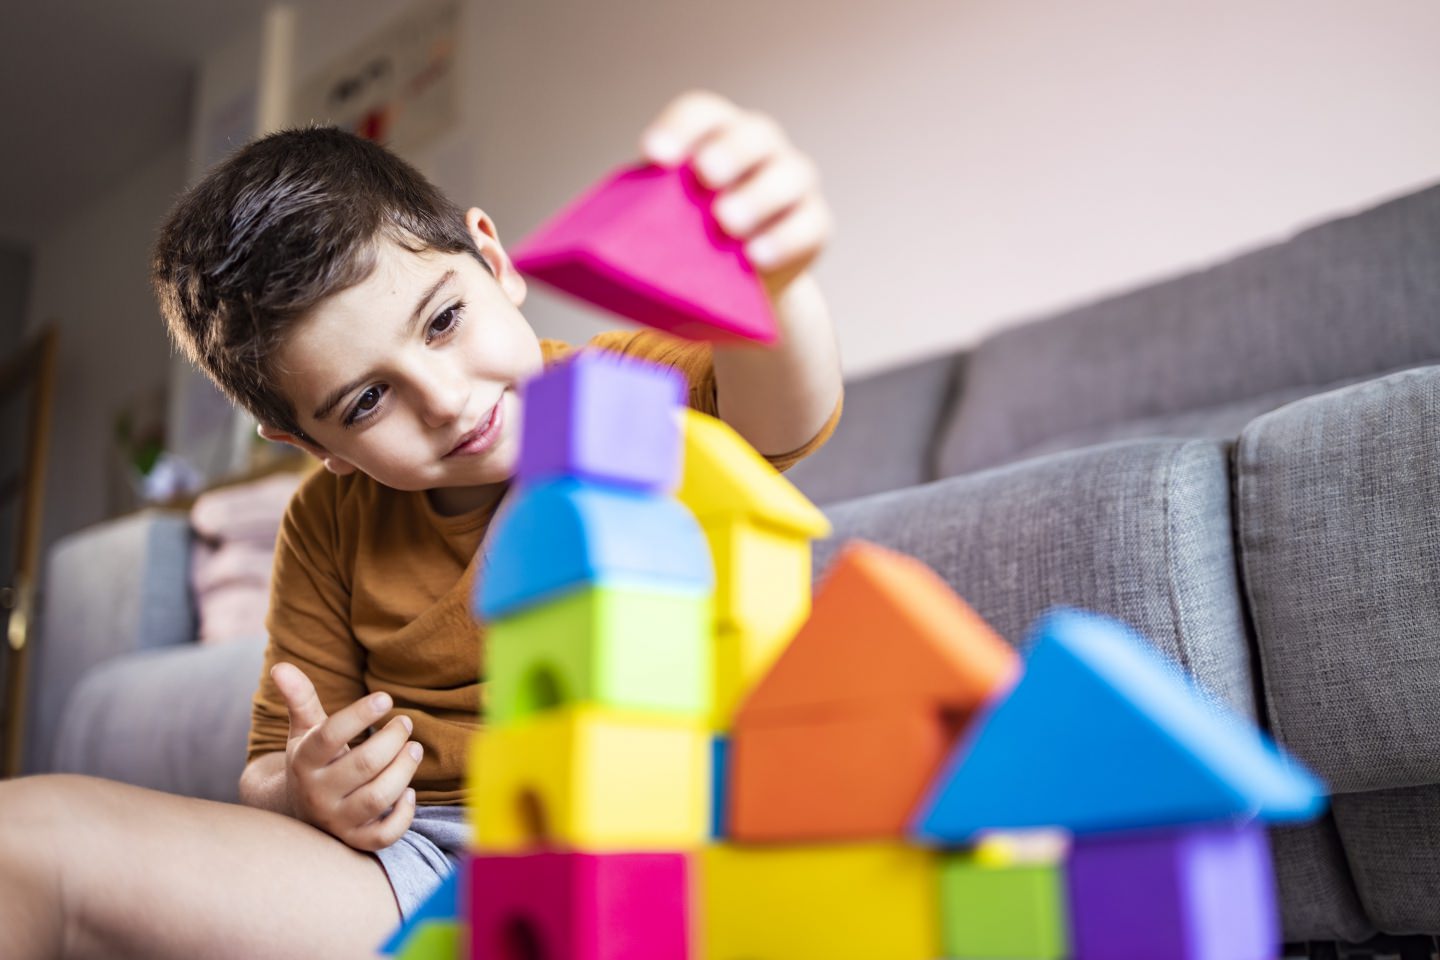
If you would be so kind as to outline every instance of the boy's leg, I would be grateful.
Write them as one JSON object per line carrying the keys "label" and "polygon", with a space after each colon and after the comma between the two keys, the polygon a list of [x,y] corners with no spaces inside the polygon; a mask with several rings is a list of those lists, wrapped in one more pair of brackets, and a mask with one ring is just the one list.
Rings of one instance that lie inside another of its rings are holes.
{"label": "boy's leg", "polygon": [[50,775],[0,782],[0,957],[95,957],[193,960],[197,957],[338,958],[368,958],[399,922],[399,908],[379,860],[293,818],[236,805],[186,798],[89,777]]}

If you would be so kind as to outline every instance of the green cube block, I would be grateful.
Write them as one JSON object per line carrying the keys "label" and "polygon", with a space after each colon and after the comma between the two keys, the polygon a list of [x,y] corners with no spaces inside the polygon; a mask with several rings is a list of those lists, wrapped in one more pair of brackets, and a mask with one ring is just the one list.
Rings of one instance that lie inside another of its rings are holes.
{"label": "green cube block", "polygon": [[457,921],[448,921],[435,920],[418,925],[396,955],[396,960],[462,960],[461,922]]}
{"label": "green cube block", "polygon": [[711,692],[712,603],[710,593],[646,586],[593,585],[489,624],[486,641],[487,721],[499,724],[514,722],[541,711],[565,705],[585,704],[701,716],[709,712]]}
{"label": "green cube block", "polygon": [[968,854],[943,858],[940,871],[940,894],[944,955],[952,960],[1059,960],[1069,953],[1064,867],[1061,863],[1024,863],[1000,866],[979,864]]}

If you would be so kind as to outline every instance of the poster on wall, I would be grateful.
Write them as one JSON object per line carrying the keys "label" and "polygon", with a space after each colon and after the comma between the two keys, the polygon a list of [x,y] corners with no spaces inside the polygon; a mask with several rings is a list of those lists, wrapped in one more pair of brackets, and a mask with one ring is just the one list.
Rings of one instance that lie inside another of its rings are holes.
{"label": "poster on wall", "polygon": [[385,145],[407,159],[456,123],[456,51],[459,10],[458,0],[420,3],[318,72],[297,90],[291,105],[293,122],[299,126],[309,122],[333,124]]}

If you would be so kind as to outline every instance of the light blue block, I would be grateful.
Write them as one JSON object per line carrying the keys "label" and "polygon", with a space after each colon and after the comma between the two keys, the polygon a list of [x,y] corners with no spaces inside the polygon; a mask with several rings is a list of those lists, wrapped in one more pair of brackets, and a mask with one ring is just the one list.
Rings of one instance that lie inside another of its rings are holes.
{"label": "light blue block", "polygon": [[1115,620],[1076,611],[1060,609],[1040,619],[1033,629],[1024,673],[1009,695],[989,706],[952,753],[916,816],[912,829],[921,841],[963,843],[982,830],[1057,827],[1088,833],[1256,818],[1266,822],[1307,821],[1325,809],[1325,787],[1308,770],[1287,756],[1250,724],[1205,703],[1197,689],[1178,677],[1140,637]]}
{"label": "light blue block", "polygon": [[434,921],[451,921],[461,919],[459,915],[459,893],[460,875],[465,866],[463,860],[441,883],[419,908],[405,921],[380,949],[381,954],[391,956],[399,954],[413,933],[420,925]]}
{"label": "light blue block", "polygon": [[693,514],[677,500],[666,496],[570,478],[516,487],[511,500],[500,512],[484,545],[475,609],[480,619],[490,621],[552,598],[569,589],[588,584],[621,584],[707,591],[713,588],[713,572],[709,546]]}
{"label": "light blue block", "polygon": [[728,832],[727,799],[728,794],[730,742],[728,736],[714,736],[712,740],[711,813],[711,839],[717,841],[722,840]]}

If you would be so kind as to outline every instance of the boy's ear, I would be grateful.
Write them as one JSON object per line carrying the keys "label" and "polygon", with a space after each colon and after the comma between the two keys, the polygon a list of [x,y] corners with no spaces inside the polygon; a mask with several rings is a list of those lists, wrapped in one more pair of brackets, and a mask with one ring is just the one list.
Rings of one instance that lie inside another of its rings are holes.
{"label": "boy's ear", "polygon": [[516,307],[520,306],[526,297],[527,287],[524,279],[510,260],[499,240],[498,231],[491,219],[479,207],[471,207],[465,213],[464,218],[466,227],[482,256],[489,265],[497,283]]}
{"label": "boy's ear", "polygon": [[326,469],[340,477],[355,472],[357,468],[352,463],[330,454],[321,447],[293,434],[270,427],[264,424],[257,424],[257,431],[260,436],[267,440],[289,444],[303,450],[322,462]]}

